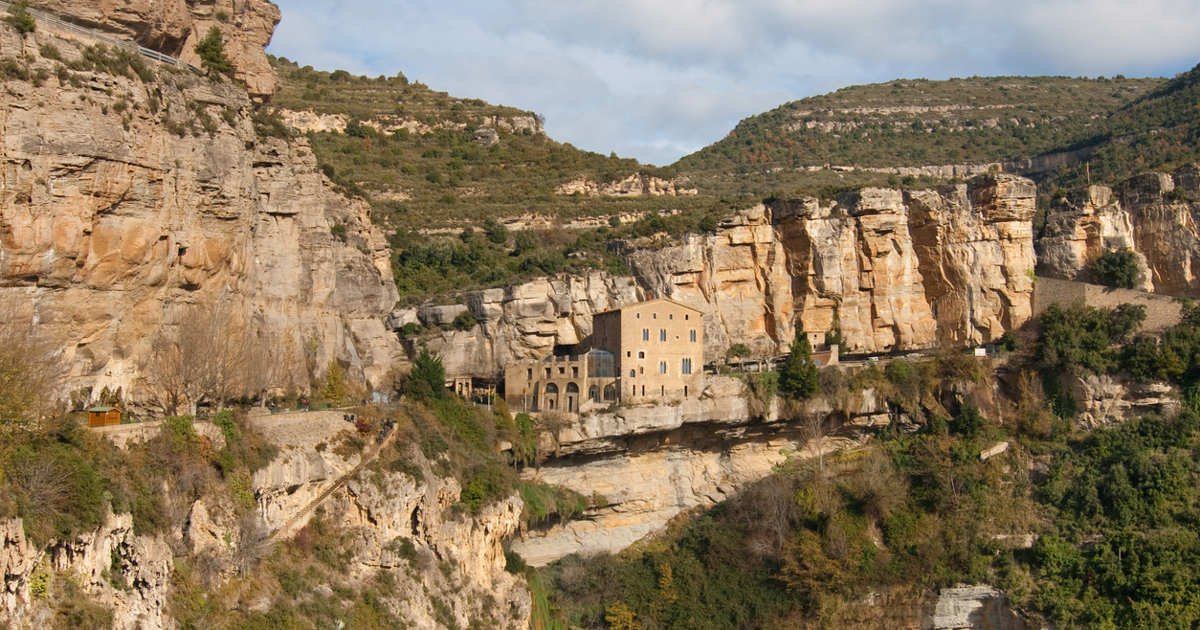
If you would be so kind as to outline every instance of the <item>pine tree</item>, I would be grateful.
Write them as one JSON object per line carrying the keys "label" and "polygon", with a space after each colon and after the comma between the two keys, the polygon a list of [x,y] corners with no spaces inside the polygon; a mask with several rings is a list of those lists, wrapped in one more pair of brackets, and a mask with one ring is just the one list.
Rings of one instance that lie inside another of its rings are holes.
{"label": "pine tree", "polygon": [[232,75],[232,65],[225,52],[222,34],[218,26],[212,26],[208,32],[205,38],[196,45],[195,52],[201,57],[201,64],[211,77],[215,77],[219,75]]}
{"label": "pine tree", "polygon": [[428,400],[445,397],[446,393],[445,378],[445,370],[441,358],[429,351],[427,347],[422,348],[415,361],[404,392],[411,397],[420,400]]}
{"label": "pine tree", "polygon": [[817,390],[818,384],[818,371],[811,359],[812,348],[803,331],[797,331],[789,353],[779,368],[779,390],[785,397],[801,400],[809,399]]}

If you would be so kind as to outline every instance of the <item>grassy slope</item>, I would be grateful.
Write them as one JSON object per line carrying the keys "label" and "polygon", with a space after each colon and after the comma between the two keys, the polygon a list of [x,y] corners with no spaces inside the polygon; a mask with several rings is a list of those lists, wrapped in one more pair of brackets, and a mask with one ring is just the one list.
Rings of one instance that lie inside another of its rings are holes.
{"label": "grassy slope", "polygon": [[[1097,133],[1074,144],[1071,148],[1089,150],[1090,175],[1093,182],[1113,183],[1138,172],[1149,170],[1168,171],[1184,163],[1200,160],[1200,64],[1110,113]],[[1078,187],[1087,183],[1087,173],[1081,164],[1056,173],[1051,183],[1064,187]]]}
{"label": "grassy slope", "polygon": [[[316,71],[281,59],[273,59],[282,84],[272,103],[283,108],[344,115],[358,121],[414,120],[435,129],[430,133],[381,134],[364,127],[349,133],[316,133],[310,138],[319,161],[341,186],[372,201],[377,217],[398,227],[442,227],[531,214],[568,218],[703,206],[708,200],[687,198],[612,199],[564,196],[553,193],[557,187],[580,176],[604,182],[620,179],[637,172],[671,177],[672,171],[644,166],[636,161],[584,151],[530,131],[510,131],[488,124],[499,133],[500,142],[487,148],[474,141],[473,134],[488,118],[536,117],[534,113],[509,107],[491,105],[480,100],[456,98],[400,76],[371,78]],[[411,199],[396,201],[396,192]]]}
{"label": "grassy slope", "polygon": [[876,167],[982,163],[1034,156],[1071,143],[1096,132],[1097,121],[1107,113],[1163,84],[1162,79],[1077,79],[1061,77],[978,77],[943,81],[918,79],[849,87],[827,94],[796,101],[742,121],[727,137],[679,161],[681,172],[738,172],[776,167],[790,168],[824,164]]}

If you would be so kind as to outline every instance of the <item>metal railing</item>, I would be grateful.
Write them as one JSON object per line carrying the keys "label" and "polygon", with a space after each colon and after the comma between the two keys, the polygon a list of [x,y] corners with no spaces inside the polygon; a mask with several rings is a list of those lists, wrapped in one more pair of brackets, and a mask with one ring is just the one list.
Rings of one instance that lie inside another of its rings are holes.
{"label": "metal railing", "polygon": [[[139,54],[160,63],[202,74],[200,69],[163,53],[141,46],[133,42],[120,39],[100,33],[92,29],[69,22],[43,11],[27,7],[27,12],[38,21],[69,32],[116,47],[122,48]],[[7,12],[12,3],[4,0],[0,0],[0,12]]]}

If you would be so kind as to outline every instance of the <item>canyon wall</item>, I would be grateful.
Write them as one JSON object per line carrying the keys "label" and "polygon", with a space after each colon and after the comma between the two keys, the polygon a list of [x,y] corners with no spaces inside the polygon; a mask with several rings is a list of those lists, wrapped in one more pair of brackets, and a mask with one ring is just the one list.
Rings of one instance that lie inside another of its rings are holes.
{"label": "canyon wall", "polygon": [[746,343],[757,356],[785,353],[798,323],[808,332],[841,331],[844,353],[877,353],[928,348],[942,342],[965,346],[991,341],[1031,317],[1034,256],[1031,222],[1035,208],[1035,187],[1029,179],[999,174],[978,177],[965,184],[938,190],[865,189],[828,203],[812,198],[782,200],[741,211],[720,224],[715,234],[685,236],[680,244],[631,250],[627,255],[636,281],[603,273],[535,281],[507,289],[470,292],[461,304],[398,311],[391,320],[394,328],[409,322],[446,326],[460,312],[468,309],[481,325],[467,332],[441,331],[423,340],[446,358],[447,373],[495,379],[508,359],[548,355],[555,345],[573,345],[587,340],[592,313],[647,298],[670,297],[705,313],[705,361],[719,361],[732,343]]}
{"label": "canyon wall", "polygon": [[277,384],[303,388],[333,360],[341,361],[355,375],[380,384],[400,346],[382,322],[396,300],[386,239],[370,221],[367,205],[335,195],[316,167],[316,159],[304,139],[271,137],[256,132],[250,98],[242,88],[151,64],[157,75],[146,79],[99,70],[58,72],[59,63],[38,53],[48,43],[68,62],[81,57],[83,43],[42,30],[24,37],[0,28],[0,55],[21,60],[29,69],[31,81],[8,80],[0,99],[0,299],[10,317],[28,318],[64,348],[69,388],[121,387],[134,398],[145,398],[147,361],[156,343],[187,324],[191,305],[220,305],[267,343],[273,363],[286,369]]}
{"label": "canyon wall", "polygon": [[1200,297],[1200,165],[1188,164],[1170,174],[1153,173],[1136,176],[1113,187],[1091,186],[1057,200],[1048,214],[1045,226],[1037,241],[1039,275],[1074,280],[1091,280],[1090,265],[1107,250],[1128,249],[1134,252],[1141,272],[1136,289],[1186,297]]}

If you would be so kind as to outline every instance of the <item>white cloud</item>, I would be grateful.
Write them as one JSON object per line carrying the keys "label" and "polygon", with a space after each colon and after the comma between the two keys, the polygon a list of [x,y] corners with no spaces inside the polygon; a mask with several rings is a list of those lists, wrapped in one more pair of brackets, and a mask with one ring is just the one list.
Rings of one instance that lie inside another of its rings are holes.
{"label": "white cloud", "polygon": [[796,99],[844,86],[897,78],[1013,74],[1125,75],[1175,74],[1200,61],[1200,20],[1195,20],[1195,0],[1014,0],[1005,4],[987,0],[673,0],[573,0],[467,0],[462,2],[351,0],[278,0],[284,15],[270,50],[305,64],[372,75],[401,73],[443,91],[537,111],[545,116],[551,136],[603,154],[612,151],[662,165],[722,137],[739,119]]}

